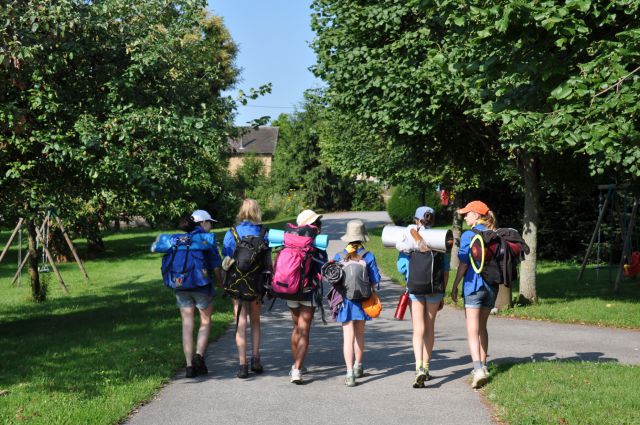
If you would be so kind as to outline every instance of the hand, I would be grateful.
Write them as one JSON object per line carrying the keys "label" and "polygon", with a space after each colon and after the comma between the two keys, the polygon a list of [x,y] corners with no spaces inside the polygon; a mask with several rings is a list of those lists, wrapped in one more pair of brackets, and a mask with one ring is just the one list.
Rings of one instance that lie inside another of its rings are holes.
{"label": "hand", "polygon": [[457,285],[456,285],[452,287],[451,294],[452,301],[455,303],[457,303],[458,295],[458,289]]}
{"label": "hand", "polygon": [[420,252],[426,252],[430,251],[430,249],[424,240],[420,239],[417,244]]}
{"label": "hand", "polygon": [[227,256],[222,260],[222,264],[221,266],[224,271],[228,271],[231,266],[235,261],[234,259],[228,256]]}
{"label": "hand", "polygon": [[442,310],[444,306],[444,297],[440,302],[438,307],[438,311]]}

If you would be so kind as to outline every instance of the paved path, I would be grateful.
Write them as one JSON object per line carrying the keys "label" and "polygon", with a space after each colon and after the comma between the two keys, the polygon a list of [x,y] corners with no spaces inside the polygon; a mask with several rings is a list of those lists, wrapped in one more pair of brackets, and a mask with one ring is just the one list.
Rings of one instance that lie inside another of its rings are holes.
{"label": "paved path", "polygon": [[[288,372],[292,362],[290,351],[290,317],[285,303],[279,300],[271,313],[264,313],[262,325],[263,333],[262,356],[266,371],[261,375],[251,374],[248,380],[236,379],[237,355],[232,327],[218,340],[210,345],[207,356],[210,373],[204,377],[185,379],[182,372],[151,401],[129,419],[129,424],[250,424],[323,424],[339,422],[346,416],[350,424],[410,424],[427,422],[431,424],[493,424],[492,420],[478,393],[471,389],[466,381],[470,366],[462,311],[447,307],[440,312],[436,324],[436,344],[431,365],[433,379],[424,390],[411,388],[414,372],[409,312],[403,322],[394,321],[392,317],[401,288],[384,278],[380,297],[385,307],[380,318],[368,323],[366,332],[365,375],[354,389],[343,385],[345,369],[342,354],[342,336],[340,326],[334,322],[325,326],[317,319],[313,325],[309,352],[305,363],[309,370],[303,386],[289,384]],[[489,323],[491,361],[504,362],[558,359],[575,359],[640,363],[640,332],[491,317]],[[369,228],[389,222],[386,213],[338,213],[326,215],[323,221],[323,232],[329,233],[333,240],[328,250],[333,254],[343,247],[339,239],[349,218],[364,218]]]}

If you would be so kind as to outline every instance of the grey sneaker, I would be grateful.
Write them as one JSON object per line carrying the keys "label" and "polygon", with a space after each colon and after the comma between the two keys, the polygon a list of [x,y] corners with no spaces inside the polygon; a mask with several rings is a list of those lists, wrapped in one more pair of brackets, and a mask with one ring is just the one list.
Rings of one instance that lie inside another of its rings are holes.
{"label": "grey sneaker", "polygon": [[481,387],[485,384],[486,384],[488,377],[485,373],[483,369],[476,369],[478,370],[474,370],[473,375],[472,382],[471,384],[472,388],[477,389]]}
{"label": "grey sneaker", "polygon": [[363,367],[361,364],[356,367],[354,367],[353,371],[355,378],[359,378],[363,377],[364,373],[363,371]]}
{"label": "grey sneaker", "polygon": [[292,368],[290,372],[291,377],[289,382],[293,383],[297,385],[303,384],[303,380],[301,370]]}
{"label": "grey sneaker", "polygon": [[348,387],[355,387],[356,385],[356,377],[353,375],[347,375],[345,378],[345,385]]}
{"label": "grey sneaker", "polygon": [[427,379],[427,374],[423,368],[420,368],[416,373],[414,382],[413,384],[413,388],[424,388],[425,386],[424,384]]}

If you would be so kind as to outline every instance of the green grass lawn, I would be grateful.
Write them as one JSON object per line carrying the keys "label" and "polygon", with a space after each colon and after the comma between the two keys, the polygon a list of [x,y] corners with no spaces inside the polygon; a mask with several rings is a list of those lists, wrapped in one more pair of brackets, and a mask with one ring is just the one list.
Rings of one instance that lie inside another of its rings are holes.
{"label": "green grass lawn", "polygon": [[[623,279],[619,292],[615,294],[612,289],[616,270],[602,269],[598,272],[592,267],[587,268],[581,282],[575,282],[580,265],[569,263],[555,263],[541,260],[538,265],[537,291],[539,298],[539,304],[528,306],[519,306],[500,312],[501,315],[537,320],[547,320],[559,322],[591,324],[601,326],[640,329],[640,279]],[[404,284],[403,276],[396,270],[397,251],[392,248],[383,248],[380,237],[381,229],[370,230],[371,240],[367,245],[370,250],[375,253],[377,262],[384,273],[398,283]],[[447,290],[449,293],[455,272],[451,272]],[[513,289],[513,296],[517,298],[518,290],[517,281]],[[451,305],[451,299],[447,294],[446,301]],[[458,306],[462,306],[462,301],[458,300]]]}
{"label": "green grass lawn", "polygon": [[[17,253],[15,247],[0,266],[0,354],[0,424],[59,424],[112,424],[127,416],[129,412],[143,401],[149,399],[184,363],[180,338],[181,326],[173,292],[163,286],[160,271],[160,254],[149,253],[149,246],[160,231],[134,230],[125,233],[106,235],[105,240],[107,251],[99,259],[85,263],[91,282],[85,283],[75,263],[61,265],[60,270],[71,293],[65,296],[52,273],[43,275],[48,281],[48,301],[37,305],[29,300],[28,274],[24,273],[21,287],[9,286],[16,269]],[[217,297],[212,322],[212,340],[220,335],[233,317],[230,301]],[[0,232],[0,243],[4,245],[10,233]],[[219,242],[225,230],[216,231]],[[83,241],[78,241],[79,250],[83,251]],[[279,227],[284,222],[275,222],[272,226]]]}
{"label": "green grass lawn", "polygon": [[493,367],[491,380],[482,391],[488,400],[495,405],[494,413],[501,422],[513,425],[553,424],[578,424],[603,425],[636,424],[640,423],[640,400],[637,383],[640,382],[640,367],[609,363],[551,361],[518,364]]}

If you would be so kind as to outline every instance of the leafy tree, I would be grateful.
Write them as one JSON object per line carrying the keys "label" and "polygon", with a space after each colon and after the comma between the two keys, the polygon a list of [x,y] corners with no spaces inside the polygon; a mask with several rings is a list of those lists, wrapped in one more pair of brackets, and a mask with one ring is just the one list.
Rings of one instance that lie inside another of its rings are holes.
{"label": "leafy tree", "polygon": [[[589,0],[526,2],[511,0],[458,2],[450,0],[394,1],[363,2],[352,0],[315,0],[313,26],[318,35],[314,45],[318,55],[316,73],[328,82],[329,102],[342,113],[348,113],[365,128],[375,129],[391,153],[377,156],[378,161],[397,167],[394,157],[405,158],[407,168],[425,168],[446,179],[449,172],[437,163],[452,163],[454,187],[459,180],[455,175],[472,176],[470,182],[487,180],[487,173],[501,167],[491,166],[508,162],[517,163],[524,182],[524,235],[533,251],[523,265],[520,288],[522,301],[536,302],[535,274],[540,188],[541,158],[550,153],[585,153],[593,158],[593,171],[602,173],[612,169],[637,177],[637,131],[638,50],[637,26],[639,1],[593,3]],[[386,173],[395,173],[390,165]]]}
{"label": "leafy tree", "polygon": [[[34,220],[39,210],[56,209],[60,215],[96,230],[99,222],[123,213],[152,217],[162,214],[177,215],[222,191],[220,176],[224,176],[226,139],[234,105],[232,100],[220,94],[234,83],[237,72],[233,65],[236,48],[219,18],[206,15],[204,0],[160,0],[87,2],[78,0],[61,0],[56,2],[10,1],[0,9],[0,184],[0,204],[29,220],[30,239],[34,238]],[[31,263],[32,283],[37,286],[37,264]]]}

